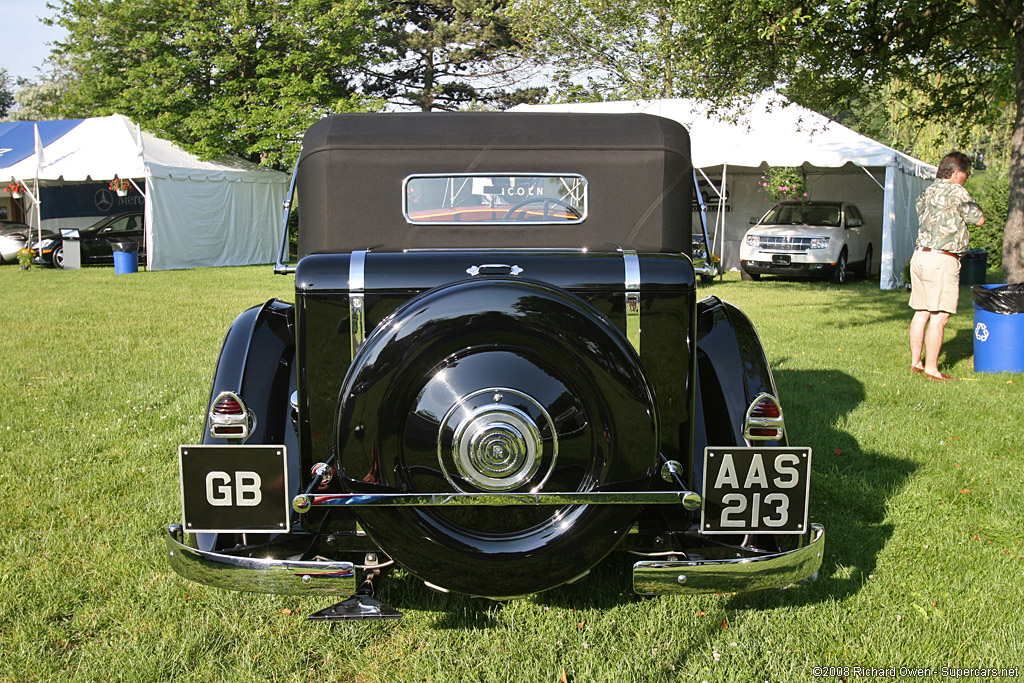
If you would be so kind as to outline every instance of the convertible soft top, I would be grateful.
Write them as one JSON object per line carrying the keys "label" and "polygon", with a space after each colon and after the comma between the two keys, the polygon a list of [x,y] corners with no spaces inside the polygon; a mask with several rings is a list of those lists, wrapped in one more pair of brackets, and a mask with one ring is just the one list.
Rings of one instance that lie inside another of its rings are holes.
{"label": "convertible soft top", "polygon": [[[370,248],[385,251],[424,248],[581,248],[604,251],[618,247],[643,251],[689,253],[692,179],[689,140],[685,127],[666,118],[640,114],[488,113],[446,113],[341,114],[323,119],[307,131],[298,170],[299,256],[317,253],[339,253]],[[449,175],[525,174],[578,175],[586,179],[588,202],[584,218],[575,223],[518,222],[486,225],[412,224],[403,209],[407,178],[416,176]]]}

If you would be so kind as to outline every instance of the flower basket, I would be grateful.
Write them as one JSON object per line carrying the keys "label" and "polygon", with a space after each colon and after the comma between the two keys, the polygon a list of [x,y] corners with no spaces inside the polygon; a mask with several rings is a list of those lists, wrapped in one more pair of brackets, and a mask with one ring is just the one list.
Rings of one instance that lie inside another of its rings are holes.
{"label": "flower basket", "polygon": [[19,183],[15,182],[8,185],[4,188],[14,199],[20,199],[23,195],[26,189]]}
{"label": "flower basket", "polygon": [[778,202],[783,201],[796,201],[805,202],[809,201],[809,195],[806,188],[806,182],[801,167],[770,167],[759,181],[760,191],[767,195],[766,201]]}
{"label": "flower basket", "polygon": [[116,192],[117,196],[122,197],[126,196],[130,190],[131,184],[129,180],[125,179],[115,178],[109,183],[109,189]]}

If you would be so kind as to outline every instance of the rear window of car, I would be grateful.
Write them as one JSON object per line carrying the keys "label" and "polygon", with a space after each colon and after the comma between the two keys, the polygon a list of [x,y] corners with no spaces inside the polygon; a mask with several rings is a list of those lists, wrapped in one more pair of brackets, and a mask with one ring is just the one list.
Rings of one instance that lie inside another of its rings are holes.
{"label": "rear window of car", "polygon": [[429,225],[450,224],[577,224],[586,220],[588,209],[588,181],[580,174],[426,174],[409,176],[403,183],[403,213],[408,223]]}

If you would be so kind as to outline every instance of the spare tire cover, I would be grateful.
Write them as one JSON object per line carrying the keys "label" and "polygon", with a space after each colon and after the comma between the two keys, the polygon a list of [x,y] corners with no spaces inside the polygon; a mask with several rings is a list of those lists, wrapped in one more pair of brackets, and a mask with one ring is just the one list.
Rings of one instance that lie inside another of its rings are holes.
{"label": "spare tire cover", "polygon": [[[343,485],[349,492],[506,493],[623,491],[648,490],[657,465],[658,423],[654,396],[635,352],[615,325],[578,296],[539,282],[486,276],[437,288],[410,300],[376,328],[354,358],[341,389],[335,430]],[[358,520],[372,539],[400,565],[435,588],[497,598],[534,594],[579,577],[615,547],[636,518],[638,505],[357,507]]]}

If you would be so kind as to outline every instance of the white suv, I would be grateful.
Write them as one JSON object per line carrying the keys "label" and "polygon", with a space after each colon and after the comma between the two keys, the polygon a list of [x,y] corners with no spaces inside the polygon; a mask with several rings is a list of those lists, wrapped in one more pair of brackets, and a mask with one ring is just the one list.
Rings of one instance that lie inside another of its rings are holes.
{"label": "white suv", "polygon": [[747,231],[740,246],[741,273],[744,280],[758,280],[762,274],[830,278],[833,283],[844,284],[852,267],[865,278],[871,273],[873,247],[859,211],[854,205],[841,202],[779,202],[759,220],[751,219],[755,225]]}

